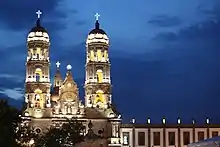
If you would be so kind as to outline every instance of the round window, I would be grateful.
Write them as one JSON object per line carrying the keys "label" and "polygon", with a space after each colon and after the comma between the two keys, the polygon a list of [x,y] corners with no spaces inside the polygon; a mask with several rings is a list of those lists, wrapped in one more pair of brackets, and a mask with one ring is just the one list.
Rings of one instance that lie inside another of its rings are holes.
{"label": "round window", "polygon": [[41,129],[39,128],[38,127],[35,131],[37,132],[35,133],[41,133]]}

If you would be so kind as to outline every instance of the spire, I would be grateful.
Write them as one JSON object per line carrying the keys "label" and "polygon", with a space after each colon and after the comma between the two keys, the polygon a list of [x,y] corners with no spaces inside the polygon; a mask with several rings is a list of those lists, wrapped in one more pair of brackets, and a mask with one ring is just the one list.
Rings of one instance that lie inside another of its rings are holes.
{"label": "spire", "polygon": [[67,71],[66,76],[64,82],[65,83],[67,81],[73,81],[72,73],[71,72],[72,66],[71,65],[67,65],[66,69],[67,67]]}
{"label": "spire", "polygon": [[54,87],[56,87],[60,86],[62,82],[62,78],[59,68],[61,63],[58,61],[57,63],[56,61],[56,66],[57,68],[54,79]]}

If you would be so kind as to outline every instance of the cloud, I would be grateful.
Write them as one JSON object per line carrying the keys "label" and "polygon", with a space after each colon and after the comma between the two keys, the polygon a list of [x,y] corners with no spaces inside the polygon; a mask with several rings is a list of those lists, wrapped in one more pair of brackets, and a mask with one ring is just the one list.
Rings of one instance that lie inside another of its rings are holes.
{"label": "cloud", "polygon": [[5,95],[0,98],[4,98],[6,97],[17,100],[23,100],[24,94],[24,88],[23,90],[24,81],[25,77],[24,77],[19,73],[13,74],[1,73],[0,76],[0,94]]}
{"label": "cloud", "polygon": [[0,93],[5,95],[12,99],[19,100],[24,98],[24,92],[22,91],[25,91],[21,88],[15,88],[11,89],[2,89],[1,88]]}
{"label": "cloud", "polygon": [[87,24],[87,21],[83,20],[78,20],[80,21],[76,21],[75,24],[77,26],[81,26]]}
{"label": "cloud", "polygon": [[159,16],[154,16],[150,21],[149,19],[148,23],[159,27],[170,27],[177,26],[181,24],[181,20],[177,17],[173,16],[173,17],[165,15],[157,15]]}
{"label": "cloud", "polygon": [[[0,15],[1,19],[1,23],[2,23],[8,28],[13,30],[17,30],[26,29],[33,25],[33,23],[36,19],[35,12],[39,9],[43,11],[43,18],[48,18],[49,22],[49,23],[53,23],[54,28],[60,28],[60,22],[58,21],[60,18],[64,18],[67,16],[64,12],[57,9],[58,7],[62,2],[62,0],[42,0],[34,1],[24,0],[20,1],[9,0],[5,1],[2,1],[1,4]],[[52,16],[56,16],[56,18],[54,17]]]}
{"label": "cloud", "polygon": [[196,42],[200,42],[201,43],[196,45],[202,45],[200,44],[206,43],[206,44],[211,42],[214,44],[218,43],[219,42],[218,40],[220,36],[220,15],[219,11],[214,10],[210,12],[214,17],[215,15],[215,20],[214,20],[211,18],[208,20],[195,24],[189,26],[181,29],[181,30],[175,33],[171,32],[161,32],[156,35],[153,39],[154,41],[157,40],[159,41],[157,42],[163,41],[163,43],[166,42],[182,42],[193,44],[195,44],[195,40]]}
{"label": "cloud", "polygon": [[5,78],[14,82],[18,82],[19,83],[24,81],[24,77],[18,75],[6,74],[2,73],[1,75],[0,73],[0,79],[5,79]]}

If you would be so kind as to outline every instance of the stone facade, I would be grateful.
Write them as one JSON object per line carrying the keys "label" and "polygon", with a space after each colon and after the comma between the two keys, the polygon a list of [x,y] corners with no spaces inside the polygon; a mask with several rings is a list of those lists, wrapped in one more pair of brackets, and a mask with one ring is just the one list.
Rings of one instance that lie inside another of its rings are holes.
{"label": "stone facade", "polygon": [[[77,83],[75,82],[71,71],[72,69],[71,65],[67,65],[66,77],[63,79],[60,72],[60,63],[57,61],[57,67],[53,82],[50,81],[51,78],[50,73],[50,40],[49,35],[45,28],[41,26],[40,18],[38,18],[36,26],[32,28],[28,35],[27,42],[26,78],[25,83],[25,103],[22,119],[23,117],[23,125],[28,125],[34,129],[38,133],[44,133],[47,128],[51,126],[58,126],[68,119],[74,118],[82,122],[85,127],[84,134],[86,137],[86,141],[80,144],[83,146],[97,146],[98,143],[102,146],[113,146],[120,145],[120,131],[121,117],[112,104],[111,93],[110,66],[110,61],[108,55],[109,40],[106,33],[101,29],[100,29],[98,20],[96,20],[95,27],[89,34],[86,43],[85,49],[87,50],[85,72],[86,70],[85,81],[85,104],[82,103],[79,96],[79,89]],[[89,128],[92,124],[93,128]]]}

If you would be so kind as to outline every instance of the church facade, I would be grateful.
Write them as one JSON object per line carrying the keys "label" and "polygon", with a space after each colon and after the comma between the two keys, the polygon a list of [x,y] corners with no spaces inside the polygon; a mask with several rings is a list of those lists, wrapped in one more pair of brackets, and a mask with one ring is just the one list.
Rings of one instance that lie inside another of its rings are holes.
{"label": "church facade", "polygon": [[27,38],[26,80],[25,81],[25,105],[22,118],[23,118],[23,125],[30,125],[37,133],[41,133],[49,126],[58,126],[68,118],[74,118],[82,122],[86,126],[85,135],[91,131],[98,136],[102,136],[96,142],[92,141],[92,144],[89,140],[81,144],[80,146],[93,146],[138,147],[184,147],[188,144],[196,141],[214,136],[219,135],[220,131],[220,125],[211,125],[207,122],[205,125],[199,126],[194,123],[190,125],[182,125],[179,120],[177,125],[167,125],[164,118],[162,125],[155,125],[151,124],[149,118],[147,124],[135,124],[135,120],[130,124],[122,124],[121,116],[116,110],[112,104],[112,99],[110,65],[110,60],[108,55],[109,45],[109,39],[105,31],[100,28],[98,18],[96,18],[95,28],[89,32],[86,42],[86,50],[85,81],[84,85],[85,95],[85,103],[82,103],[79,97],[79,89],[77,83],[75,82],[71,71],[72,69],[71,65],[67,65],[66,70],[66,75],[63,79],[61,75],[60,66],[59,62],[56,63],[56,72],[54,76],[50,76],[50,38],[46,29],[42,26],[40,18],[41,11],[37,11],[38,18],[35,26],[30,31]]}
{"label": "church facade", "polygon": [[86,44],[86,49],[85,82],[84,86],[85,92],[85,104],[83,104],[79,97],[79,89],[76,82],[75,82],[71,71],[72,69],[71,65],[67,65],[66,77],[62,78],[59,68],[61,63],[57,62],[57,66],[56,73],[53,77],[54,81],[49,81],[53,78],[50,74],[50,39],[47,30],[41,25],[40,16],[41,12],[37,11],[38,18],[35,26],[30,31],[27,38],[27,52],[26,69],[25,92],[25,107],[23,113],[23,125],[29,125],[38,133],[42,133],[49,126],[58,126],[68,118],[73,118],[83,122],[86,128],[85,134],[92,131],[96,136],[100,136],[103,143],[102,146],[120,146],[120,136],[119,132],[121,121],[121,116],[115,109],[112,104],[112,100],[110,72],[110,61],[108,56],[109,40],[108,36],[100,27],[98,19],[96,20],[94,29],[89,32]]}

